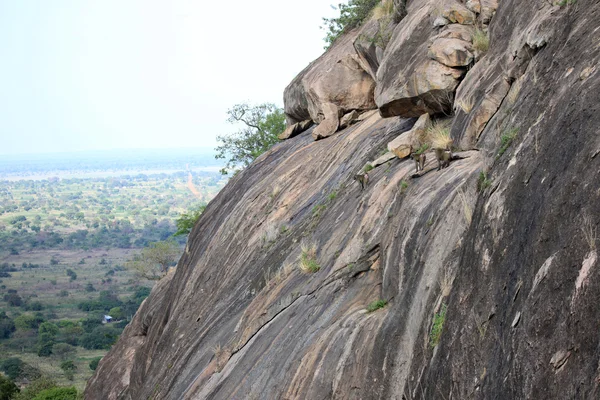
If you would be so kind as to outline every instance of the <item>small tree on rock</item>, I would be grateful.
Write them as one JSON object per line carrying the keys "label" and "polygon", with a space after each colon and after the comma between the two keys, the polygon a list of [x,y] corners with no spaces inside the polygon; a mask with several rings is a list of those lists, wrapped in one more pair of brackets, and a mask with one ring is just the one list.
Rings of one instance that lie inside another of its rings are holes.
{"label": "small tree on rock", "polygon": [[246,103],[234,105],[228,112],[228,122],[236,124],[241,123],[246,126],[236,133],[217,136],[217,140],[223,143],[216,147],[217,154],[214,158],[227,160],[225,167],[221,170],[221,174],[227,174],[231,170],[235,171],[240,167],[246,167],[259,156],[279,141],[278,136],[285,128],[285,115],[282,109],[270,103],[266,103],[256,106],[251,106]]}
{"label": "small tree on rock", "polygon": [[128,262],[127,266],[136,272],[140,277],[151,280],[159,280],[167,271],[169,266],[173,264],[176,258],[181,252],[176,242],[172,240],[150,243],[148,247],[144,248],[139,255],[134,256],[134,259]]}

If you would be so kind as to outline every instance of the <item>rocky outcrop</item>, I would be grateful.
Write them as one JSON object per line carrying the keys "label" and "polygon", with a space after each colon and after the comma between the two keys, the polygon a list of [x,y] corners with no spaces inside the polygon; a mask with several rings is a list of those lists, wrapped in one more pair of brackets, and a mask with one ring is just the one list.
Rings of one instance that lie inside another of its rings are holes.
{"label": "rocky outcrop", "polygon": [[285,112],[290,124],[310,119],[319,125],[324,122],[325,126],[318,129],[315,138],[325,138],[334,133],[339,127],[339,117],[352,110],[364,111],[376,108],[373,97],[374,93],[375,83],[373,79],[363,66],[362,61],[356,52],[353,44],[360,34],[360,30],[356,30],[351,33],[337,40],[331,49],[300,73],[285,90],[284,95]]}
{"label": "rocky outcrop", "polygon": [[313,124],[312,120],[304,120],[306,121],[299,122],[288,126],[278,137],[281,140],[285,140],[294,137],[307,130]]}
{"label": "rocky outcrop", "polygon": [[[442,89],[405,93],[408,76],[423,87],[439,78],[413,75],[423,69],[459,71],[449,98],[454,143],[471,150],[458,152],[448,167],[437,172],[437,160],[428,154],[424,171],[414,174],[414,161],[385,155],[389,143],[414,128],[415,119],[383,118],[376,113],[362,113],[358,122],[317,143],[312,137],[318,126],[277,145],[236,176],[209,205],[194,228],[173,278],[157,287],[86,387],[86,398],[159,399],[549,399],[598,398],[600,394],[599,342],[597,322],[600,318],[600,269],[598,252],[600,217],[600,115],[599,32],[600,4],[590,0],[578,0],[575,7],[509,0],[501,3],[489,26],[490,50],[467,71],[430,59],[427,41],[443,37],[464,40],[472,26],[450,24],[433,33],[434,7],[427,1],[410,1],[408,13],[397,26],[377,72],[377,90],[381,114],[421,115],[438,110],[433,99]],[[492,1],[480,0],[480,14],[472,1],[463,4],[480,21]],[[369,181],[364,190],[353,179],[372,159]],[[287,114],[302,117],[302,98],[285,105]],[[338,119],[350,110],[334,102],[323,102]],[[315,273],[306,273],[298,264],[311,256]]]}

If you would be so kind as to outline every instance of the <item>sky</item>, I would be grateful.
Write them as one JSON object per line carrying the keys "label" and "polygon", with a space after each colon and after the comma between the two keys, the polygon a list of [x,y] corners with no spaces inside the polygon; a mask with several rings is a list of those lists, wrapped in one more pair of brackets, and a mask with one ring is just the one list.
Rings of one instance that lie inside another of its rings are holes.
{"label": "sky", "polygon": [[322,18],[336,15],[329,0],[232,0],[225,1],[183,0],[0,0],[0,154],[44,153],[135,148],[215,147],[217,135],[235,131],[236,127],[226,122],[228,109],[235,104],[248,101],[253,104],[271,102],[283,107],[283,92],[288,83],[306,66],[323,52]]}

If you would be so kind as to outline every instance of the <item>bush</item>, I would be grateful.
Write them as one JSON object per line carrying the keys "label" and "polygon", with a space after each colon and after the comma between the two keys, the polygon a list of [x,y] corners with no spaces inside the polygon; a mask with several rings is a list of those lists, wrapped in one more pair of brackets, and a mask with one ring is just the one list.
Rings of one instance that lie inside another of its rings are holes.
{"label": "bush", "polygon": [[0,362],[0,368],[11,380],[15,380],[22,374],[23,370],[23,361],[20,359],[15,357],[11,357]]}
{"label": "bush", "polygon": [[446,316],[447,308],[446,304],[442,304],[440,311],[434,315],[433,325],[432,325],[430,337],[430,346],[433,347],[437,346],[441,338],[441,335]]}
{"label": "bush", "polygon": [[195,224],[198,220],[205,209],[207,205],[201,205],[194,209],[193,209],[186,213],[181,214],[179,218],[176,221],[177,230],[173,236],[186,235],[190,233]]}
{"label": "bush", "polygon": [[15,383],[10,380],[4,376],[0,375],[0,400],[8,400],[12,399],[15,394],[19,392],[19,390]]}
{"label": "bush", "polygon": [[350,31],[355,28],[360,26],[370,15],[372,11],[380,2],[380,0],[349,0],[347,4],[339,4],[338,8],[340,12],[340,16],[336,18],[322,18],[326,27],[321,27],[326,30],[326,35],[325,40],[327,44],[326,48],[330,46],[343,34]]}
{"label": "bush", "polygon": [[118,330],[102,326],[95,329],[91,332],[83,335],[80,340],[80,345],[88,350],[94,350],[109,349],[116,342],[118,338],[120,333]]}
{"label": "bush", "polygon": [[78,396],[77,391],[75,387],[54,387],[54,388],[43,390],[38,393],[32,400],[77,400]]}
{"label": "bush", "polygon": [[378,301],[374,301],[368,305],[366,309],[368,313],[370,313],[382,308],[384,308],[387,304],[388,303],[384,300],[376,300]]}
{"label": "bush", "polygon": [[0,339],[4,339],[9,338],[12,333],[16,330],[16,327],[14,321],[9,318],[3,310],[1,313],[0,311]]}
{"label": "bush", "polygon": [[93,371],[95,371],[97,368],[99,363],[102,358],[103,357],[97,357],[92,360],[91,360],[89,364],[89,368]]}
{"label": "bush", "polygon": [[15,396],[12,400],[33,400],[41,391],[49,389],[56,387],[56,383],[52,379],[45,377],[41,377],[31,382],[25,389]]}

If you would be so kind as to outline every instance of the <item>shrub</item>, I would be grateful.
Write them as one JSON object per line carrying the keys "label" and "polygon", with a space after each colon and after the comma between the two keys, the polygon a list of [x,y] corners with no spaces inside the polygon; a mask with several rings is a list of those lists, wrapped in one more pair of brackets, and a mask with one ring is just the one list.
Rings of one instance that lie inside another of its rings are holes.
{"label": "shrub", "polygon": [[99,363],[102,358],[103,357],[97,357],[92,360],[91,360],[89,364],[89,368],[93,371],[95,371],[97,368]]}
{"label": "shrub", "polygon": [[383,308],[387,305],[387,301],[383,300],[380,299],[372,302],[368,305],[366,309],[368,313],[370,313],[382,308]]}
{"label": "shrub", "polygon": [[51,379],[47,377],[40,377],[29,384],[25,389],[15,396],[12,400],[33,400],[42,391],[56,387],[56,383]]}
{"label": "shrub", "polygon": [[442,304],[440,311],[434,315],[433,325],[432,325],[430,337],[430,345],[432,348],[438,345],[441,338],[441,335],[446,316],[447,308],[446,304]]}
{"label": "shrub", "polygon": [[433,148],[442,149],[450,148],[452,144],[452,140],[450,137],[450,129],[446,122],[436,121],[429,126],[426,131],[426,134]]}
{"label": "shrub", "polygon": [[513,128],[505,132],[501,137],[501,147],[497,156],[497,158],[498,158],[503,155],[510,146],[516,137],[518,133],[518,128]]}
{"label": "shrub", "polygon": [[38,393],[32,400],[77,400],[78,396],[77,391],[75,387],[54,387],[54,388],[43,390]]}
{"label": "shrub", "polygon": [[188,235],[204,211],[207,205],[200,205],[186,213],[181,214],[179,218],[176,221],[177,231],[172,236]]}
{"label": "shrub", "polygon": [[482,29],[476,28],[472,36],[473,40],[473,47],[479,54],[483,55],[488,51],[489,47],[489,38],[486,32],[485,33]]}
{"label": "shrub", "polygon": [[316,260],[316,243],[302,243],[301,246],[300,264],[300,268],[303,272],[308,273],[314,273],[320,270],[320,266]]}
{"label": "shrub", "polygon": [[486,189],[491,185],[492,181],[488,179],[487,174],[483,171],[481,171],[478,178],[477,187],[478,191],[480,192]]}
{"label": "shrub", "polygon": [[0,400],[8,400],[12,399],[15,394],[19,392],[19,390],[15,383],[10,380],[4,376],[0,375]]}
{"label": "shrub", "polygon": [[327,43],[326,48],[330,46],[343,34],[350,31],[355,28],[360,26],[370,15],[372,11],[378,4],[381,0],[349,0],[347,4],[339,4],[338,7],[340,14],[338,18],[323,18],[324,23],[324,27],[322,27],[326,32],[325,42]]}
{"label": "shrub", "polygon": [[15,380],[22,374],[23,370],[23,361],[20,359],[15,357],[11,357],[0,362],[0,368],[11,380]]}

